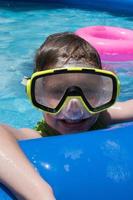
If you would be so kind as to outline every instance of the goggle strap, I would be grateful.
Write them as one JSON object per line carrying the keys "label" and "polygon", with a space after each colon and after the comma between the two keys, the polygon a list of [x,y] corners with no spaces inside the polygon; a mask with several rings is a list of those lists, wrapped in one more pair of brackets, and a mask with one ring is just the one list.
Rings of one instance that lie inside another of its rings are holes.
{"label": "goggle strap", "polygon": [[21,82],[22,85],[27,86],[28,80],[31,78],[24,76]]}

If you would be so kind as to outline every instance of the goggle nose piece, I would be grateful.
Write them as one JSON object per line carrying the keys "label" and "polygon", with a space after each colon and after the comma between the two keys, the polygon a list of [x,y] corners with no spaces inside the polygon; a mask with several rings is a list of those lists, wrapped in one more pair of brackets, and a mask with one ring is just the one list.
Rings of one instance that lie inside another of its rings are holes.
{"label": "goggle nose piece", "polygon": [[87,111],[82,102],[79,96],[74,98],[75,97],[68,96],[65,101],[64,104],[64,106],[59,114],[59,116],[61,116],[65,119],[75,120],[79,120],[90,117],[91,116],[93,115]]}
{"label": "goggle nose piece", "polygon": [[83,106],[79,99],[75,98],[74,99],[70,99],[65,107],[66,112],[69,113],[73,113],[75,115],[76,114],[80,114],[78,113],[83,114]]}
{"label": "goggle nose piece", "polygon": [[68,96],[82,96],[82,92],[83,93],[80,87],[76,86],[72,86],[70,87],[66,90],[67,97]]}

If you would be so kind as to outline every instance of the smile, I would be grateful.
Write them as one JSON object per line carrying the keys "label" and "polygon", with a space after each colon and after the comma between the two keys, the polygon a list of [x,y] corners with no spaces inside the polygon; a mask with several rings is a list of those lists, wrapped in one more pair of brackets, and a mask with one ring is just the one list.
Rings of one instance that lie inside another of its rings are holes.
{"label": "smile", "polygon": [[83,122],[89,119],[90,118],[85,118],[87,119],[82,119],[72,120],[68,119],[66,120],[62,120],[65,121],[67,123],[73,123],[71,124],[75,123],[74,124],[76,123]]}

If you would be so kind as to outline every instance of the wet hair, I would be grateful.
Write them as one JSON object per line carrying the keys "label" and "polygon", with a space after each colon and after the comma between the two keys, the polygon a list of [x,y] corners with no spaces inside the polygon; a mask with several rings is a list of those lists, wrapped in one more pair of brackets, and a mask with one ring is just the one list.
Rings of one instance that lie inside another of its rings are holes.
{"label": "wet hair", "polygon": [[48,69],[56,68],[60,68],[67,64],[67,65],[78,66],[93,67],[102,69],[100,57],[98,53],[94,47],[93,47],[87,42],[83,39],[73,33],[69,32],[65,32],[63,33],[57,33],[49,36],[37,51],[35,58],[35,66],[36,66],[34,71],[40,71]]}

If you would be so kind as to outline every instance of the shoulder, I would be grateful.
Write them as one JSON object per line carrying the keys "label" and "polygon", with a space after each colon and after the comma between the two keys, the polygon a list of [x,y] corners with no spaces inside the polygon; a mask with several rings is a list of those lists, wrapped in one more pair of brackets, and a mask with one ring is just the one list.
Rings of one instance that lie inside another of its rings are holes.
{"label": "shoulder", "polygon": [[22,140],[26,139],[30,139],[41,138],[42,137],[40,133],[39,132],[32,129],[26,128],[21,128],[20,130],[19,128],[20,134],[20,138],[18,139],[24,139]]}

